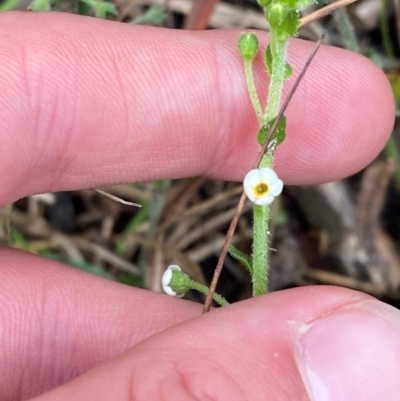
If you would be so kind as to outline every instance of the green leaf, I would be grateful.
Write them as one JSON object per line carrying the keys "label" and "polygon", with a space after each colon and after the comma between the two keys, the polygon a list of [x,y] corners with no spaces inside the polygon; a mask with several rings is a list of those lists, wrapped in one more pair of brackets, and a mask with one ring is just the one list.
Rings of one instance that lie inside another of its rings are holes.
{"label": "green leaf", "polygon": [[109,14],[118,15],[118,11],[113,3],[107,2],[102,2],[95,0],[80,0],[80,2],[85,4],[92,8],[96,18],[106,19],[108,13]]}
{"label": "green leaf", "polygon": [[285,65],[284,80],[286,80],[290,78],[292,76],[293,72],[292,68],[287,62]]}
{"label": "green leaf", "polygon": [[228,249],[229,254],[234,258],[239,261],[246,267],[250,274],[252,274],[252,258],[248,255],[239,250],[234,246],[230,245]]}
{"label": "green leaf", "polygon": [[258,2],[260,5],[261,6],[265,8],[269,6],[270,6],[270,5],[272,2],[272,0],[258,0]]}
{"label": "green leaf", "polygon": [[281,2],[285,4],[293,10],[302,10],[312,3],[314,2],[311,0],[280,0]]}
{"label": "green leaf", "polygon": [[35,0],[30,4],[29,9],[33,11],[51,11],[51,1],[49,0]]}
{"label": "green leaf", "polygon": [[272,64],[273,58],[271,50],[270,45],[268,45],[265,53],[264,62],[267,69],[268,75],[271,76],[272,74]]}
{"label": "green leaf", "polygon": [[[281,144],[285,138],[286,136],[286,117],[284,116],[283,115],[278,124],[274,134],[271,139],[277,139],[277,145]],[[266,126],[262,127],[261,128],[258,134],[257,139],[258,143],[262,146],[265,142],[269,133],[271,127],[272,127],[274,120],[271,120]]]}
{"label": "green leaf", "polygon": [[277,35],[279,40],[281,41],[285,41],[286,40],[290,37],[296,36],[298,34],[299,24],[299,13],[297,10],[293,10],[289,12],[288,12],[284,21],[283,21],[279,27],[278,35]]}
{"label": "green leaf", "polygon": [[266,126],[262,126],[259,131],[257,135],[257,139],[258,143],[262,146],[265,142],[267,138],[268,132],[268,128]]}
{"label": "green leaf", "polygon": [[[278,124],[272,139],[277,139],[277,145],[281,144],[284,140],[286,136],[286,117],[284,116],[283,115]],[[271,127],[272,125],[272,121],[270,125]]]}
{"label": "green leaf", "polygon": [[138,17],[131,21],[131,23],[138,24],[148,24],[150,23],[155,25],[159,25],[163,24],[167,17],[164,7],[155,5],[155,6],[150,7],[144,14]]}
{"label": "green leaf", "polygon": [[276,28],[282,25],[286,19],[288,14],[290,10],[285,4],[277,3],[270,6],[267,12],[267,19],[272,28]]}
{"label": "green leaf", "polygon": [[113,3],[107,2],[96,2],[93,8],[95,15],[97,18],[106,19],[108,14],[118,15],[118,11]]}

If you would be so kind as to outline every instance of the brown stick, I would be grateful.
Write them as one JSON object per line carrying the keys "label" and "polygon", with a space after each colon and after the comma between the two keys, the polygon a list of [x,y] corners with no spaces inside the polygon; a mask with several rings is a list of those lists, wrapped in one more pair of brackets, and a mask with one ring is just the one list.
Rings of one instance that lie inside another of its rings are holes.
{"label": "brown stick", "polygon": [[[224,261],[228,252],[228,249],[235,231],[239,219],[246,199],[245,193],[243,192],[240,199],[233,218],[229,228],[222,248],[208,293],[205,302],[203,309],[203,314],[210,310],[214,293],[215,293],[219,278],[223,268]],[[309,66],[322,42],[323,38],[322,36],[315,46],[313,51],[309,57],[301,72],[296,80],[280,110],[271,128],[270,129],[265,143],[260,151],[256,162],[253,168],[258,168],[265,153],[278,124],[284,113],[297,88]]]}
{"label": "brown stick", "polygon": [[192,9],[189,14],[186,18],[184,26],[184,29],[193,30],[202,30],[207,28],[208,22],[213,10],[215,5],[220,1],[218,0],[194,0]]}
{"label": "brown stick", "polygon": [[339,0],[335,2],[330,4],[329,5],[301,18],[299,28],[303,27],[308,24],[327,15],[332,12],[339,8],[344,7],[348,5],[357,1],[359,0]]}

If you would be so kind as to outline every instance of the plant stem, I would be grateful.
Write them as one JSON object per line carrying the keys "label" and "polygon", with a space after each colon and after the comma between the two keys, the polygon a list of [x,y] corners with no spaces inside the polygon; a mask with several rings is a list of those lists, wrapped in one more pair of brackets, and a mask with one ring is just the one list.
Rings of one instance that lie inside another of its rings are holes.
{"label": "plant stem", "polygon": [[[195,290],[199,291],[199,292],[204,294],[207,295],[209,291],[209,288],[193,280],[190,280],[190,287]],[[213,296],[213,300],[222,306],[226,306],[229,305],[229,304],[225,298],[220,295],[214,292]]]}
{"label": "plant stem", "polygon": [[251,101],[252,105],[257,117],[259,124],[262,124],[263,117],[263,113],[262,109],[255,84],[253,72],[253,67],[252,69],[253,64],[252,60],[248,60],[244,59],[244,68],[247,86]]}
{"label": "plant stem", "polygon": [[263,206],[255,205],[253,209],[254,220],[253,231],[253,270],[252,274],[253,288],[253,296],[259,296],[267,293],[268,285],[268,248],[266,244],[268,244],[268,230],[269,210],[269,206]]}
{"label": "plant stem", "polygon": [[387,6],[388,8],[387,0],[381,0],[380,21],[380,25],[383,45],[386,55],[394,60],[395,56],[393,46],[390,36],[388,19]]}
{"label": "plant stem", "polygon": [[284,80],[286,60],[286,54],[288,41],[279,41],[276,37],[275,29],[271,29],[269,42],[273,59],[272,62],[272,71],[268,95],[266,113],[265,111],[263,122],[265,125],[276,117],[279,111],[280,100]]}
{"label": "plant stem", "polygon": [[[270,205],[265,205],[261,206],[255,205],[253,211],[253,272],[252,276],[253,284],[253,296],[260,296],[268,292],[269,246],[268,230],[270,210]],[[270,35],[270,47],[272,55],[272,70],[266,110],[261,123],[265,125],[274,119],[278,115],[283,84],[285,77],[286,53],[288,41],[279,41],[275,31],[271,26]],[[272,168],[275,145],[267,151],[260,164],[260,168],[267,167]]]}

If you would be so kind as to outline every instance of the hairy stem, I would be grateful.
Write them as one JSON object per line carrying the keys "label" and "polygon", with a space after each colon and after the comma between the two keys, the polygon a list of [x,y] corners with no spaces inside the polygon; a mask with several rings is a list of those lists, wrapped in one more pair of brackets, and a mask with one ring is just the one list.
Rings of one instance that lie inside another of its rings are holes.
{"label": "hairy stem", "polygon": [[[255,204],[253,214],[254,218],[253,227],[253,295],[258,296],[267,293],[268,287],[269,253],[268,255],[269,245],[268,230],[270,210],[270,205],[256,206]],[[283,84],[285,77],[286,55],[288,41],[279,41],[276,35],[275,29],[271,28],[270,35],[270,47],[272,55],[272,70],[266,110],[262,121],[264,126],[278,116]],[[264,156],[260,164],[260,168],[267,167],[272,168],[275,145],[273,145]]]}
{"label": "hairy stem", "polygon": [[257,117],[259,123],[262,124],[263,117],[263,113],[262,109],[255,84],[252,65],[253,66],[252,60],[244,60],[244,67],[247,86],[251,101],[252,105]]}
{"label": "hairy stem", "polygon": [[[191,288],[205,295],[207,295],[209,291],[209,288],[193,280],[190,280],[190,284]],[[213,300],[222,306],[226,306],[229,305],[229,304],[225,298],[220,295],[214,292],[213,296]]]}

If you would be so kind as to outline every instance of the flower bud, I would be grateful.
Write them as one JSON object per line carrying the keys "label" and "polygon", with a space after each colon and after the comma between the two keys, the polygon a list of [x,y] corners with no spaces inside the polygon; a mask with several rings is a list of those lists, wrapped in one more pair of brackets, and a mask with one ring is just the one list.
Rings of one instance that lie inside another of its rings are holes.
{"label": "flower bud", "polygon": [[253,60],[257,53],[258,49],[258,41],[257,36],[253,33],[243,33],[239,35],[238,44],[238,48],[240,53],[244,60],[248,60],[249,61]]}
{"label": "flower bud", "polygon": [[164,273],[162,279],[162,286],[165,293],[171,296],[176,296],[180,297],[184,296],[185,292],[191,289],[190,279],[185,273],[181,271],[181,268],[177,265],[170,265]]}
{"label": "flower bud", "polygon": [[279,26],[284,22],[286,17],[288,13],[288,9],[286,5],[280,4],[274,4],[269,8],[267,16],[268,22],[270,23],[271,27],[275,27]]}

